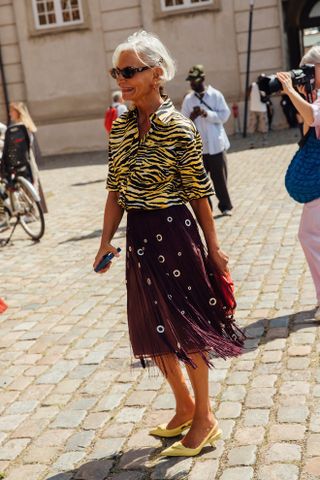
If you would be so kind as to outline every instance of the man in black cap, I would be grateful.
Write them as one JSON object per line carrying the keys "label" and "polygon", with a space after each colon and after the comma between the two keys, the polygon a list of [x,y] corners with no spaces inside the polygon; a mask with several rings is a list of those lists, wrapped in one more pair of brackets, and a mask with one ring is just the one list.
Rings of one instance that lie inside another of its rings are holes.
{"label": "man in black cap", "polygon": [[[210,174],[218,200],[218,207],[223,215],[231,215],[233,208],[227,187],[227,161],[225,151],[229,148],[230,144],[223,125],[228,119],[231,113],[222,93],[209,85],[205,86],[205,78],[204,67],[198,64],[193,66],[190,70],[186,79],[190,84],[192,91],[184,97],[181,112],[194,122],[201,136],[203,144],[203,160],[206,171]],[[209,202],[212,209],[212,204],[209,197]]]}

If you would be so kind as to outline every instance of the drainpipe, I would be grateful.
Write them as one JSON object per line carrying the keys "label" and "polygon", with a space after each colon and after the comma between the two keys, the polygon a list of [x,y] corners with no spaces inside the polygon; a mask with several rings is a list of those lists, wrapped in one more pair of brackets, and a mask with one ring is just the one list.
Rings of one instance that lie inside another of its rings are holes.
{"label": "drainpipe", "polygon": [[6,110],[7,116],[7,126],[10,122],[9,109],[9,102],[10,104],[9,98],[6,80],[5,74],[4,67],[1,50],[1,42],[0,44],[0,72],[2,84],[3,92],[5,103]]}
{"label": "drainpipe", "polygon": [[250,68],[251,50],[252,28],[253,13],[254,5],[254,0],[250,0],[249,15],[248,41],[247,56],[246,78],[245,87],[245,102],[243,126],[243,137],[246,137],[247,133],[247,127],[248,105],[248,96],[249,82]]}

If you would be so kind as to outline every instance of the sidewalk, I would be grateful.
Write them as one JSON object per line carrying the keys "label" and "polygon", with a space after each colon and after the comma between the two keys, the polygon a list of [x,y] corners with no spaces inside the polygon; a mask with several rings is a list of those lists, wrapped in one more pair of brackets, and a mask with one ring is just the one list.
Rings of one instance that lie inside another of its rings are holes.
{"label": "sidewalk", "polygon": [[[104,182],[107,166],[84,156],[68,167],[68,162],[45,164],[41,177],[48,199],[47,230],[40,244],[32,244],[19,227],[15,232],[12,245],[0,250],[1,296],[10,308],[0,316],[0,470],[7,480],[275,480],[314,480],[320,478],[320,324],[314,321],[315,295],[313,285],[297,237],[301,206],[290,200],[283,186],[284,173],[296,146],[293,131],[272,132],[267,148],[246,149],[246,139],[234,139],[232,151],[228,154],[231,196],[235,207],[233,216],[219,218],[216,223],[221,244],[230,257],[232,275],[235,281],[238,304],[237,317],[241,325],[248,329],[247,352],[237,359],[216,361],[210,375],[210,390],[213,406],[224,434],[215,449],[207,447],[198,458],[161,459],[158,454],[168,442],[148,436],[148,428],[171,417],[174,401],[162,377],[141,369],[138,362],[131,363],[126,321],[126,302],[124,276],[124,254],[115,263],[107,276],[93,274],[92,265],[99,243],[105,196]],[[125,249],[125,225],[123,221],[113,243]],[[282,145],[273,145],[277,139]]]}

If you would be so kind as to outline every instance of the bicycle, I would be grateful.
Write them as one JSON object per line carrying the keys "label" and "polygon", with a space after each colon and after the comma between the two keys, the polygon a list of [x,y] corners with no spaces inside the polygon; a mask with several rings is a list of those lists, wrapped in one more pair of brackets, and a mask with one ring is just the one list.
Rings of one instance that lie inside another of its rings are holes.
{"label": "bicycle", "polygon": [[[39,194],[31,183],[24,177],[11,170],[10,175],[6,178],[0,178],[0,193],[4,206],[4,213],[10,227],[13,223],[13,227],[9,238],[3,243],[7,244],[10,240],[17,225],[20,224],[26,233],[35,241],[39,241],[45,233],[45,226],[44,215],[41,207]],[[15,218],[15,223],[12,222]]]}

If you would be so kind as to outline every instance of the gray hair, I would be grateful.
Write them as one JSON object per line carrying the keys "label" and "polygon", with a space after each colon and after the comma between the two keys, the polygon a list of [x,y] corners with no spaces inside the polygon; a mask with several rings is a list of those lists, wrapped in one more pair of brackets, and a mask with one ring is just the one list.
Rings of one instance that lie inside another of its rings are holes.
{"label": "gray hair", "polygon": [[300,66],[302,66],[306,64],[320,64],[320,46],[314,46],[309,50],[308,50],[306,54],[302,57],[300,64]]}
{"label": "gray hair", "polygon": [[125,51],[134,51],[137,56],[144,64],[152,67],[155,66],[159,66],[162,70],[161,81],[165,82],[170,80],[174,77],[176,69],[175,62],[166,48],[156,35],[143,31],[138,31],[133,34],[124,42],[118,45],[115,50],[112,58],[113,66],[116,67],[121,53]]}
{"label": "gray hair", "polygon": [[112,98],[113,102],[120,102],[118,101],[122,99],[122,95],[121,91],[116,91],[112,94]]}

